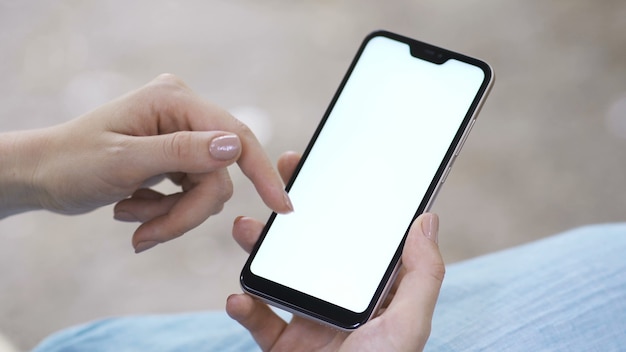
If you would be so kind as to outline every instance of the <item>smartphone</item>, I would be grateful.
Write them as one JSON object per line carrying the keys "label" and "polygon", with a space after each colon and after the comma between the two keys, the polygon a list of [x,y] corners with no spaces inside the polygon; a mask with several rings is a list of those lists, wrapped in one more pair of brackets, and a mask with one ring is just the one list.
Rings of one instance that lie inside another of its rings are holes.
{"label": "smartphone", "polygon": [[365,38],[305,151],[296,171],[287,186],[295,211],[286,215],[272,213],[242,272],[240,280],[243,290],[272,305],[344,330],[353,330],[367,322],[376,312],[392,283],[399,266],[404,241],[413,220],[429,208],[460,150],[493,83],[494,75],[489,65],[483,61],[386,31],[377,31]]}

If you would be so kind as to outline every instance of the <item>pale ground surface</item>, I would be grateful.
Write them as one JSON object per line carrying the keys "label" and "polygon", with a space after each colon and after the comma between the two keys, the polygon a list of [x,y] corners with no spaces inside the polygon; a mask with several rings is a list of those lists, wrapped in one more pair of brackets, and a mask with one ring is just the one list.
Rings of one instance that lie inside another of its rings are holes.
{"label": "pale ground surface", "polygon": [[[0,1],[0,131],[47,126],[71,119],[167,71],[178,74],[203,97],[231,110],[257,132],[275,161],[281,151],[303,149],[363,36],[376,28],[388,29],[485,59],[493,65],[498,76],[495,88],[434,208],[441,216],[441,249],[448,263],[536,239],[582,224],[626,219],[626,162],[623,158],[626,138],[626,2],[620,1],[449,1],[182,1],[40,2],[36,1]],[[51,332],[70,325],[106,316],[222,309],[227,294],[239,291],[237,277],[245,257],[230,237],[231,220],[241,213],[265,219],[268,213],[240,172],[232,169],[236,193],[223,212],[183,238],[135,256],[129,240],[135,226],[113,221],[110,207],[83,216],[67,217],[41,212],[25,214],[0,221],[0,332],[25,350]]]}

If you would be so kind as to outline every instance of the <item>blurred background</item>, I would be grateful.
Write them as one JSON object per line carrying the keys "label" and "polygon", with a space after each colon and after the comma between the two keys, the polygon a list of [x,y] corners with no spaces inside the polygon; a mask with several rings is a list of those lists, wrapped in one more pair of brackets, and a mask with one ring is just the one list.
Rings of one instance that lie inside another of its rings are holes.
{"label": "blurred background", "polygon": [[[497,79],[493,90],[433,209],[441,215],[440,242],[445,260],[450,263],[541,238],[583,224],[626,220],[626,161],[623,156],[626,139],[626,1],[471,0],[467,1],[281,1],[277,0],[189,1],[3,1],[0,5],[0,131],[37,128],[69,120],[147,82],[162,72],[176,73],[204,98],[228,109],[256,132],[274,161],[283,150],[303,150],[365,34],[383,28],[484,59],[494,67]],[[238,275],[246,256],[230,237],[231,220],[240,213],[265,220],[269,214],[247,180],[235,167],[231,169],[236,192],[221,214],[177,240],[135,256],[129,241],[136,225],[113,221],[111,206],[74,218],[37,211],[0,220],[0,333],[21,351],[31,348],[45,336],[64,327],[94,319],[129,314],[168,313],[223,308],[227,294],[239,291]],[[171,185],[160,185],[161,190],[174,190]]]}

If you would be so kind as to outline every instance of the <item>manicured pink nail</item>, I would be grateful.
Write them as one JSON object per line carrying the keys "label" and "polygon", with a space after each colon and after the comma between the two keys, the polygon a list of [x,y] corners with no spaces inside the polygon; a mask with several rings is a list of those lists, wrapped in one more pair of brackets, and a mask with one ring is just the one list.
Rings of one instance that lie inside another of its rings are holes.
{"label": "manicured pink nail", "polygon": [[233,224],[235,224],[241,220],[241,219],[245,217],[243,216],[238,216],[234,219]]}
{"label": "manicured pink nail", "polygon": [[138,243],[135,247],[135,253],[137,254],[145,251],[154,247],[160,243],[156,241],[145,241]]}
{"label": "manicured pink nail", "polygon": [[213,158],[224,161],[230,160],[238,156],[240,152],[241,148],[241,144],[238,136],[234,135],[225,135],[213,139],[210,145],[209,151]]}
{"label": "manicured pink nail", "polygon": [[293,212],[294,210],[294,208],[289,196],[287,192],[284,192],[284,200],[286,205],[288,206],[289,212]]}
{"label": "manicured pink nail", "polygon": [[422,230],[424,235],[429,239],[438,244],[439,219],[437,215],[432,213],[424,213],[422,220]]}
{"label": "manicured pink nail", "polygon": [[114,213],[114,219],[121,221],[130,222],[134,222],[138,221],[137,217],[131,213],[124,211],[119,211]]}

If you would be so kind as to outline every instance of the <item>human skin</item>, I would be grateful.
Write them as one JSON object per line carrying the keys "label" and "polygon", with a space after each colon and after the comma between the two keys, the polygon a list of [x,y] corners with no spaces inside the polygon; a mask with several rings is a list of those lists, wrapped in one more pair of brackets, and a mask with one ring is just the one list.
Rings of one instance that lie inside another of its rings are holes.
{"label": "human skin", "polygon": [[[226,167],[236,162],[253,184],[266,204],[275,211],[285,213],[293,210],[281,180],[257,140],[247,127],[219,108],[200,99],[176,76],[162,75],[145,86],[76,119],[60,125],[36,130],[0,134],[0,218],[29,210],[44,209],[64,214],[78,214],[87,212],[104,205],[115,203],[114,215],[118,220],[142,222],[133,235],[133,245],[138,253],[179,236],[220,211],[232,193],[232,185]],[[422,350],[429,335],[432,316],[445,270],[437,244],[439,219],[433,214],[422,214],[414,223],[409,232],[402,256],[403,265],[389,296],[377,316],[354,332],[346,333],[297,316],[286,323],[263,303],[245,294],[231,295],[227,301],[227,313],[248,329],[263,350],[292,350],[417,351]],[[264,225],[251,218],[241,217],[234,222],[233,237],[249,253]],[[287,153],[279,159],[278,170],[283,179],[287,181],[301,157],[294,153]],[[165,177],[182,186],[182,192],[168,195],[161,194],[146,187]]]}
{"label": "human skin", "polygon": [[[354,332],[347,333],[295,315],[290,322],[286,322],[275,313],[264,303],[246,294],[234,294],[229,297],[226,304],[227,313],[245,327],[264,351],[422,351],[430,333],[432,316],[444,275],[445,267],[438,248],[438,218],[436,214],[424,213],[416,219],[410,229],[402,254],[402,268],[379,314]],[[240,217],[235,220],[232,235],[245,251],[250,252],[263,228],[263,223],[248,217]],[[293,172],[300,158],[298,154],[286,153],[279,160],[278,169],[285,182]]]}
{"label": "human skin", "polygon": [[[117,220],[141,222],[131,239],[135,250],[139,252],[182,235],[222,209],[224,204],[232,196],[233,188],[226,167],[236,162],[247,177],[251,180],[263,201],[273,210],[282,213],[291,211],[292,207],[281,180],[259,142],[249,128],[222,109],[200,98],[179,77],[164,73],[144,86],[104,105],[78,118],[59,125],[35,130],[4,133],[0,135],[0,218],[31,210],[44,209],[63,214],[78,214],[88,212],[104,205],[115,203],[114,215]],[[167,195],[156,192],[147,187],[166,177],[181,186],[181,192]]]}

